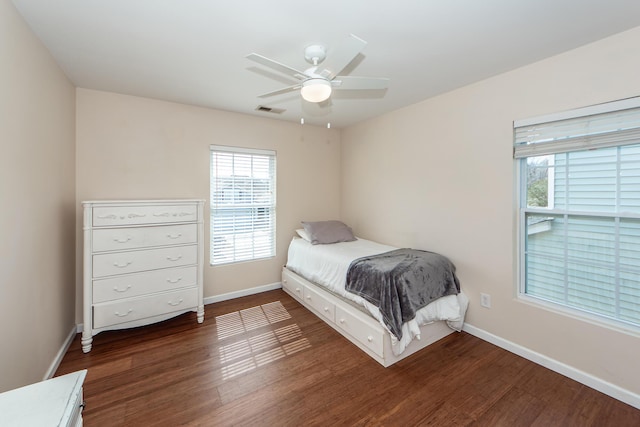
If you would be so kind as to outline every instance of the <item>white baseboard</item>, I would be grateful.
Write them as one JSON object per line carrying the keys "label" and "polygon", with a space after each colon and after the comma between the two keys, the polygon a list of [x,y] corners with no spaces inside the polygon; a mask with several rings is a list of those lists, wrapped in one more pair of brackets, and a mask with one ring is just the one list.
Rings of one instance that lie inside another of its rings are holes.
{"label": "white baseboard", "polygon": [[43,381],[52,378],[55,374],[55,373],[63,359],[74,338],[77,333],[77,326],[74,326],[69,333],[66,339],[58,352],[49,368],[45,374]]}
{"label": "white baseboard", "polygon": [[640,395],[627,390],[570,366],[524,347],[480,329],[468,324],[464,324],[463,330],[468,333],[540,365],[574,380],[632,406],[636,408],[640,409]]}
{"label": "white baseboard", "polygon": [[280,282],[270,284],[256,287],[239,291],[232,292],[228,293],[204,298],[204,305],[220,302],[237,298],[256,294],[268,291],[282,288],[282,283]]}

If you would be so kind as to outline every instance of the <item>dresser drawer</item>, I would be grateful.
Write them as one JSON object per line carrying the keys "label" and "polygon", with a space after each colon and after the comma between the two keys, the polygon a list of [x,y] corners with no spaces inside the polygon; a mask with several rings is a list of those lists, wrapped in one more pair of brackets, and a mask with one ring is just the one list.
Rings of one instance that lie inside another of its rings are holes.
{"label": "dresser drawer", "polygon": [[100,328],[124,323],[173,312],[186,310],[197,307],[197,301],[198,289],[195,287],[176,291],[152,295],[147,297],[143,297],[128,299],[112,302],[97,304],[93,307],[93,317],[94,328]]}
{"label": "dresser drawer", "polygon": [[128,206],[97,206],[93,208],[93,226],[109,226],[147,224],[195,221],[198,219],[196,205],[187,205],[141,206],[130,205]]}
{"label": "dresser drawer", "polygon": [[128,273],[188,265],[197,263],[197,245],[189,245],[145,250],[98,254],[93,256],[93,277],[96,278]]}
{"label": "dresser drawer", "polygon": [[142,295],[161,292],[195,286],[197,283],[197,266],[164,269],[94,280],[93,283],[93,303],[98,303],[139,296]]}
{"label": "dresser drawer", "polygon": [[185,244],[197,242],[197,224],[183,224],[181,225],[175,225],[127,228],[94,229],[92,234],[93,246],[93,251],[105,251],[140,248],[169,245]]}
{"label": "dresser drawer", "polygon": [[314,308],[315,310],[326,318],[333,322],[335,318],[334,314],[335,310],[335,304],[327,299],[322,295],[314,290],[308,287],[304,287],[303,294],[304,292],[304,303]]}
{"label": "dresser drawer", "polygon": [[294,277],[285,269],[283,269],[282,280],[282,285],[284,289],[289,291],[289,293],[295,297],[302,303],[304,299],[303,291],[305,287],[298,279]]}
{"label": "dresser drawer", "polygon": [[[338,305],[335,311],[336,325],[358,341],[378,355],[384,357],[383,347],[384,331],[382,327],[376,323],[375,325],[372,323],[376,321],[372,318],[359,318],[356,314],[347,312]],[[364,313],[362,316],[366,316]]]}

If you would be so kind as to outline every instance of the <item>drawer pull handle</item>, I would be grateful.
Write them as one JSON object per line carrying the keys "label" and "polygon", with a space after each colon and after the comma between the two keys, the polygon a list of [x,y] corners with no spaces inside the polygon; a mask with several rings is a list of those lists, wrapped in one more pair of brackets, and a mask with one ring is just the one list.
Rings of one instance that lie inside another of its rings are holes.
{"label": "drawer pull handle", "polygon": [[98,215],[98,218],[101,219],[117,219],[117,216],[113,214],[108,214],[110,215]]}
{"label": "drawer pull handle", "polygon": [[182,277],[178,277],[180,278],[174,279],[167,278],[167,282],[172,283],[170,284],[174,284],[180,282],[182,279]]}
{"label": "drawer pull handle", "polygon": [[345,323],[345,319],[344,318],[340,318],[342,319],[339,319],[339,323],[344,324]]}
{"label": "drawer pull handle", "polygon": [[167,237],[170,239],[176,239],[182,236],[182,234],[180,233],[176,234],[167,234]]}
{"label": "drawer pull handle", "polygon": [[120,314],[117,310],[114,314],[119,317],[124,317],[128,315],[132,312],[132,309],[129,309],[126,313],[122,314]]}
{"label": "drawer pull handle", "polygon": [[141,218],[146,216],[146,214],[130,213],[128,216],[128,218],[132,219],[133,218]]}
{"label": "drawer pull handle", "polygon": [[288,283],[286,279],[282,281],[284,282],[282,283],[286,283],[284,284]]}
{"label": "drawer pull handle", "polygon": [[178,215],[181,216],[190,216],[194,214],[193,212],[182,212]]}
{"label": "drawer pull handle", "polygon": [[294,290],[299,293],[301,292],[299,291],[301,291],[299,287],[298,287]]}
{"label": "drawer pull handle", "polygon": [[324,307],[324,311],[327,312],[329,312],[329,308],[328,307]]}
{"label": "drawer pull handle", "polygon": [[153,215],[156,217],[168,217],[169,215],[168,211],[163,213],[154,213]]}
{"label": "drawer pull handle", "polygon": [[306,297],[307,300],[311,300],[311,296],[310,295]]}
{"label": "drawer pull handle", "polygon": [[124,268],[132,264],[132,262],[126,262],[123,264],[117,263],[119,262],[114,262],[113,265],[118,268]]}
{"label": "drawer pull handle", "polygon": [[114,286],[113,290],[117,292],[122,293],[127,291],[132,287],[131,285],[127,285],[127,287],[123,289],[118,289],[118,287],[116,286]]}
{"label": "drawer pull handle", "polygon": [[122,239],[114,238],[113,240],[118,243],[125,243],[131,240],[133,238],[129,236],[125,237],[127,238]]}
{"label": "drawer pull handle", "polygon": [[369,335],[367,338],[368,342],[372,342],[373,341],[373,337]]}
{"label": "drawer pull handle", "polygon": [[183,298],[180,298],[179,301],[175,302],[175,303],[171,301],[168,302],[168,304],[172,306],[176,306],[182,303],[183,302]]}
{"label": "drawer pull handle", "polygon": [[176,261],[180,260],[182,257],[182,255],[178,255],[180,256],[174,257],[166,256],[167,260],[175,262]]}

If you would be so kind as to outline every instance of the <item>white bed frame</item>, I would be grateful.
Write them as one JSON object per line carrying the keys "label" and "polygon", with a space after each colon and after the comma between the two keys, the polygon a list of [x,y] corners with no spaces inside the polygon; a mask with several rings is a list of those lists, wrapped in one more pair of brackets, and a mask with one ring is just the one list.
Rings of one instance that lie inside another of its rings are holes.
{"label": "white bed frame", "polygon": [[387,367],[403,359],[454,332],[444,321],[439,321],[420,327],[421,333],[420,340],[414,339],[400,355],[393,354],[390,333],[376,320],[340,298],[284,267],[282,273],[282,289],[293,297],[308,309],[383,366]]}

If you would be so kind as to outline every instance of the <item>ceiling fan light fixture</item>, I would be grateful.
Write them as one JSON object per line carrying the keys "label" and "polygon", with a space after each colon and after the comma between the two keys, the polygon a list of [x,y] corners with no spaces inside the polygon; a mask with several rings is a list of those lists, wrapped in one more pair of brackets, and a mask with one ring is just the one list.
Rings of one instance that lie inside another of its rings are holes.
{"label": "ceiling fan light fixture", "polygon": [[332,91],[331,84],[327,79],[321,78],[310,78],[302,83],[301,94],[306,101],[316,103],[324,101],[330,97]]}

